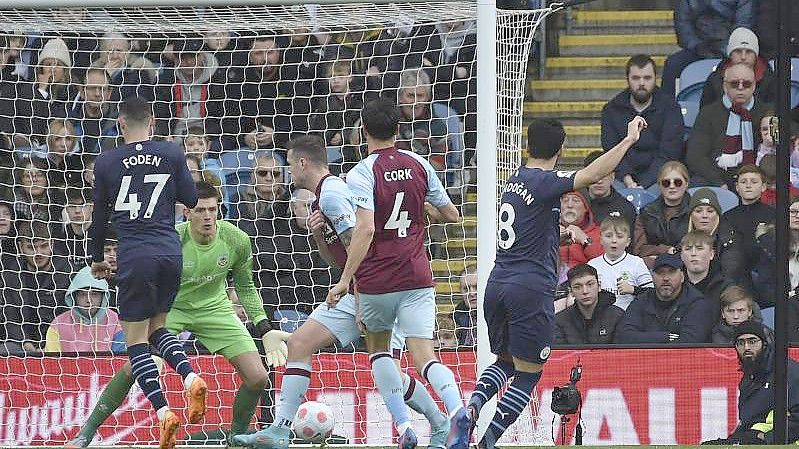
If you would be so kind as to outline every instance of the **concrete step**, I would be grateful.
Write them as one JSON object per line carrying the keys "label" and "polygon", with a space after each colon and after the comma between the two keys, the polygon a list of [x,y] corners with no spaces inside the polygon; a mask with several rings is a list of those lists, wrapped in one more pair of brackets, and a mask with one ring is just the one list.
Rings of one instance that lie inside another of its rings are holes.
{"label": "concrete step", "polygon": [[648,0],[644,1],[616,0],[597,0],[585,3],[574,9],[583,10],[668,10],[674,10],[676,6],[677,0]]}
{"label": "concrete step", "polygon": [[531,102],[524,102],[524,115],[525,119],[540,118],[544,117],[551,118],[556,118],[562,121],[569,119],[575,122],[579,119],[588,119],[598,123],[601,116],[601,111],[607,101],[552,101],[548,102],[540,101]]}
{"label": "concrete step", "polygon": [[446,279],[448,277],[459,277],[467,265],[476,264],[476,258],[468,258],[464,259],[435,260],[431,261],[431,268],[436,278],[442,277]]}
{"label": "concrete step", "polygon": [[621,91],[627,87],[627,83],[625,79],[621,78],[615,79],[596,79],[576,80],[572,79],[550,80],[531,80],[528,84],[528,91],[532,93],[532,99],[536,101],[603,101],[607,102]]}
{"label": "concrete step", "polygon": [[571,148],[601,147],[601,129],[600,125],[565,125],[564,128],[567,136],[566,143],[567,148],[573,147]]}
{"label": "concrete step", "polygon": [[460,283],[458,282],[437,281],[435,284],[435,291],[437,295],[450,295],[459,294],[461,291]]}
{"label": "concrete step", "polygon": [[569,34],[576,35],[585,34],[614,33],[656,34],[674,32],[673,11],[667,10],[622,11],[614,10],[579,10],[572,13],[572,21],[569,28]]}
{"label": "concrete step", "polygon": [[559,38],[560,56],[627,56],[638,53],[663,55],[675,53],[678,49],[676,35],[672,33],[648,34],[601,34],[579,35],[561,35]]}
{"label": "concrete step", "polygon": [[[546,59],[545,76],[549,79],[625,79],[625,67],[629,56],[588,56],[584,57],[550,57]],[[660,72],[661,72],[666,56],[652,56]]]}

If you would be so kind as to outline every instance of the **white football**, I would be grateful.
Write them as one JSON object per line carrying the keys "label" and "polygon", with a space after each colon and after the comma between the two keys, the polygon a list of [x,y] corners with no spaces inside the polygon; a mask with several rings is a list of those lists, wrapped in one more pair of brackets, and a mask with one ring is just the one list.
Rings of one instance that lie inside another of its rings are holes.
{"label": "white football", "polygon": [[302,404],[299,408],[293,422],[293,430],[297,437],[316,443],[323,443],[332,433],[335,424],[332,409],[326,404],[314,401],[309,401]]}

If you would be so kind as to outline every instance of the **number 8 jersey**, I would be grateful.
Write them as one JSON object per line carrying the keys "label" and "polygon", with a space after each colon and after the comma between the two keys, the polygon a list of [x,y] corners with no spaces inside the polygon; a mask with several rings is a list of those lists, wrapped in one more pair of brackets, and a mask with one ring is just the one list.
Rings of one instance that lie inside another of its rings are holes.
{"label": "number 8 jersey", "polygon": [[494,268],[490,276],[490,281],[523,285],[544,292],[553,292],[557,282],[557,264],[559,241],[560,199],[561,195],[573,189],[575,172],[557,172],[521,166],[508,180],[504,186],[498,216],[497,254]]}
{"label": "number 8 jersey", "polygon": [[122,145],[97,157],[94,170],[95,175],[93,224],[90,233],[90,252],[93,262],[103,261],[103,246],[105,238],[105,225],[110,217],[118,238],[119,258],[131,258],[140,255],[181,255],[181,245],[175,229],[175,204],[179,202],[192,209],[197,203],[197,192],[180,147],[170,142],[144,141]]}
{"label": "number 8 jersey", "polygon": [[351,191],[356,206],[373,211],[375,231],[372,246],[356,274],[358,291],[369,294],[382,294],[429,287],[433,286],[432,274],[425,246],[425,200],[437,208],[445,206],[451,202],[433,168],[427,161],[414,153],[390,147],[373,151],[369,156],[358,163],[346,176],[346,181]]}

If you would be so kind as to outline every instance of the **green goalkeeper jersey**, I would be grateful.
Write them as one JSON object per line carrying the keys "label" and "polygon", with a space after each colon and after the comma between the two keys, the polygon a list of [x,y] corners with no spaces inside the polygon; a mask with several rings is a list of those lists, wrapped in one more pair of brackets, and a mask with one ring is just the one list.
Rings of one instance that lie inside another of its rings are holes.
{"label": "green goalkeeper jersey", "polygon": [[232,275],[236,292],[242,305],[251,321],[256,324],[266,317],[262,301],[254,285],[252,275],[252,254],[249,236],[231,223],[217,219],[217,232],[215,240],[207,245],[198,244],[191,238],[189,222],[178,224],[176,228],[181,240],[182,247],[183,267],[180,288],[173,307],[187,313],[196,312],[208,313],[217,310],[232,311],[232,304],[226,292],[228,275]]}

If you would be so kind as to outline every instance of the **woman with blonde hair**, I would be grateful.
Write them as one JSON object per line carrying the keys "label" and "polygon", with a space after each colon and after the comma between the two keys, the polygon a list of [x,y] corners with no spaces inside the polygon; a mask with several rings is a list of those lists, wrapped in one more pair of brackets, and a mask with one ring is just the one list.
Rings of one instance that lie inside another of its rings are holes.
{"label": "woman with blonde hair", "polygon": [[660,196],[641,210],[635,222],[632,247],[632,253],[643,258],[650,268],[657,255],[667,253],[673,254],[677,252],[680,240],[688,231],[690,196],[687,191],[690,179],[687,167],[679,161],[667,161],[659,170],[657,180],[660,191]]}

